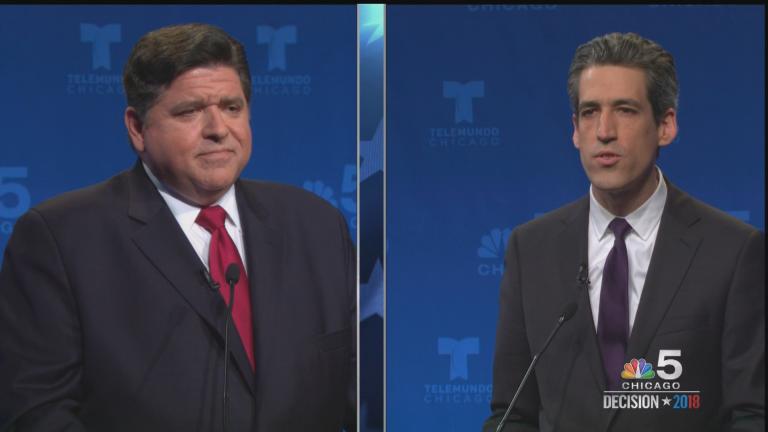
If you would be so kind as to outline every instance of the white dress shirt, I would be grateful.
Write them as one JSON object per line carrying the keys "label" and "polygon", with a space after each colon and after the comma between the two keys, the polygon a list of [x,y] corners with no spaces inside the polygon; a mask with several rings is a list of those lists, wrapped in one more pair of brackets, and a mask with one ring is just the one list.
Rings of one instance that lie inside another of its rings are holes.
{"label": "white dress shirt", "polygon": [[[142,163],[143,167],[151,180],[168,206],[176,220],[195,251],[207,269],[210,270],[208,253],[211,239],[211,234],[201,226],[194,222],[202,208],[191,205],[175,197],[155,176],[146,164]],[[225,228],[235,245],[244,264],[245,262],[244,243],[236,199],[234,183],[228,190],[214,205],[219,205],[226,211]],[[247,274],[247,265],[244,266]]]}
{"label": "white dress shirt", "polygon": [[[667,195],[667,188],[660,170],[657,166],[659,180],[656,190],[639,208],[624,217],[631,227],[625,238],[628,257],[628,273],[629,329],[631,334],[648,269],[655,243],[661,218]],[[590,202],[588,236],[589,295],[594,322],[596,329],[598,324],[600,299],[603,271],[606,259],[613,246],[615,236],[607,226],[616,217],[598,203],[590,186]]]}

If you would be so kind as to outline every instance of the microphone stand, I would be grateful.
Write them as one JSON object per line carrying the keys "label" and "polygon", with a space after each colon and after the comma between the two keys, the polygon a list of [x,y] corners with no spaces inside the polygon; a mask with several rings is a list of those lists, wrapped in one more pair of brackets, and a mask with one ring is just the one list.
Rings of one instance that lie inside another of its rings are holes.
{"label": "microphone stand", "polygon": [[503,429],[506,421],[511,412],[529,377],[540,357],[546,349],[557,332],[564,322],[571,318],[575,312],[577,307],[575,302],[570,302],[565,308],[559,317],[557,323],[550,333],[545,342],[543,347],[539,352],[535,354],[512,400],[500,422],[495,432],[501,432]]}
{"label": "microphone stand", "polygon": [[225,276],[230,291],[229,302],[227,306],[227,314],[225,319],[224,340],[224,381],[223,404],[223,431],[228,432],[229,426],[229,404],[228,381],[229,347],[229,329],[232,318],[232,313],[234,302],[234,288],[239,279],[239,267],[235,264],[230,264],[227,268]]}
{"label": "microphone stand", "polygon": [[[548,336],[542,348],[534,356],[514,396],[497,427],[496,432],[502,432],[504,428],[506,421],[517,401],[529,377],[540,357],[545,351],[553,338],[564,322],[570,319],[575,313],[578,308],[577,299],[567,304],[558,318],[557,323]],[[577,278],[577,296],[580,292],[580,289],[588,284],[587,265],[582,263],[579,267]]]}

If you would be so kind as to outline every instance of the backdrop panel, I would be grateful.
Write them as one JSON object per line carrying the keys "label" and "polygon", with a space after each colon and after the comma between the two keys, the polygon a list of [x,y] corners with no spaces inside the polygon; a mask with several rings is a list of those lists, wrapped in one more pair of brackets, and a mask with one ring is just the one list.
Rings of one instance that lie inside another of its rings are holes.
{"label": "backdrop panel", "polygon": [[122,86],[122,69],[132,47],[143,34],[165,25],[193,22],[216,24],[244,44],[253,78],[251,125],[253,133],[253,155],[242,176],[288,183],[314,191],[340,209],[347,219],[354,240],[356,231],[356,103],[356,6],[0,6],[0,83],[4,102],[0,108],[0,123],[4,132],[0,140],[0,253],[4,250],[16,219],[33,205],[58,194],[107,179],[118,172],[130,168],[136,159],[128,141],[123,122],[125,102]]}
{"label": "backdrop panel", "polygon": [[587,6],[567,7],[550,5],[394,6],[387,7],[387,325],[387,430],[400,432],[428,430],[455,431],[478,430],[489,411],[493,350],[503,252],[511,228],[584,195],[589,186],[572,143],[571,112],[566,92],[566,76],[572,55],[578,45],[604,33],[633,31],[658,42],[675,56],[680,81],[679,136],[672,145],[662,150],[658,164],[673,183],[695,196],[762,229],[764,225],[764,7],[760,6]]}

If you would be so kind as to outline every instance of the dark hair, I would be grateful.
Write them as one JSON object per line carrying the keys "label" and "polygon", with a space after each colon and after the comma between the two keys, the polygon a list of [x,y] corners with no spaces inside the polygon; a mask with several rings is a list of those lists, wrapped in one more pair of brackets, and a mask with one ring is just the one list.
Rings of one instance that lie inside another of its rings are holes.
{"label": "dark hair", "polygon": [[177,77],[192,68],[217,65],[230,66],[238,73],[244,94],[249,103],[251,95],[251,77],[243,45],[216,26],[194,23],[164,27],[145,34],[133,48],[123,71],[123,83],[128,105],[135,109],[139,118],[143,119],[160,94]]}
{"label": "dark hair", "polygon": [[579,100],[579,82],[581,73],[586,69],[592,66],[607,65],[614,65],[638,68],[644,71],[646,78],[647,96],[652,108],[655,120],[657,124],[662,118],[667,109],[672,108],[677,109],[679,90],[674,61],[672,55],[655,42],[644,38],[634,33],[612,33],[597,37],[578,47],[570,66],[567,84],[568,93],[573,111],[577,112]]}

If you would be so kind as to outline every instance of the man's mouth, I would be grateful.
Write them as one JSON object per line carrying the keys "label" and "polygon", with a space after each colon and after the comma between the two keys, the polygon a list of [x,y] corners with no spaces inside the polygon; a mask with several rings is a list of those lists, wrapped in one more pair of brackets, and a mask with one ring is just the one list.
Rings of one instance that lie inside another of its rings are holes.
{"label": "man's mouth", "polygon": [[617,163],[621,158],[621,156],[617,154],[612,152],[605,151],[597,154],[595,158],[601,166],[611,166]]}

